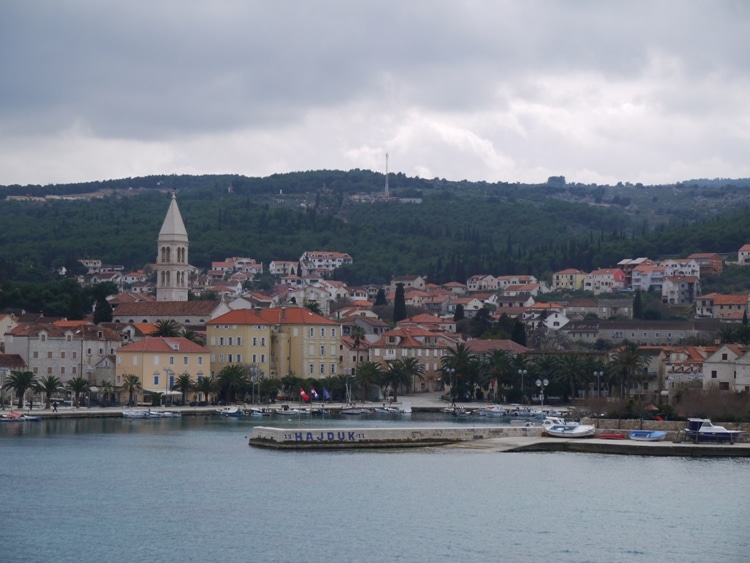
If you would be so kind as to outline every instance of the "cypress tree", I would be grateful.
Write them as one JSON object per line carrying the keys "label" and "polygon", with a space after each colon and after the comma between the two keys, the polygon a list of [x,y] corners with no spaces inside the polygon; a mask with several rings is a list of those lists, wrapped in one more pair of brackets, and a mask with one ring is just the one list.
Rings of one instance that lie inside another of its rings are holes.
{"label": "cypress tree", "polygon": [[394,323],[397,323],[407,317],[406,310],[405,297],[405,293],[403,283],[397,283],[396,288],[394,301],[393,318]]}

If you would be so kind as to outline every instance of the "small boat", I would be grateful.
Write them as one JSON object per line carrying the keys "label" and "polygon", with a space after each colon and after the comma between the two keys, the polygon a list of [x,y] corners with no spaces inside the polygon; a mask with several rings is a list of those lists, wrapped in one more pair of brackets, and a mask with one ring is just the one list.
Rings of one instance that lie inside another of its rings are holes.
{"label": "small boat", "polygon": [[272,410],[266,407],[256,408],[249,409],[248,414],[255,417],[263,417],[270,416],[273,414]]}
{"label": "small boat", "polygon": [[159,413],[161,419],[162,418],[177,418],[181,417],[181,413],[173,411],[163,411]]}
{"label": "small boat", "polygon": [[509,415],[507,411],[500,405],[494,404],[496,405],[490,405],[480,408],[478,412],[479,416],[494,417],[504,417]]}
{"label": "small boat", "polygon": [[596,428],[592,425],[583,425],[576,422],[566,422],[558,417],[547,417],[543,423],[544,433],[549,436],[564,438],[581,438],[594,437],[596,433]]}
{"label": "small boat", "polygon": [[282,408],[276,410],[276,415],[287,416],[296,416],[307,415],[311,413],[305,409],[291,408]]}
{"label": "small boat", "polygon": [[630,432],[629,436],[631,440],[642,441],[661,441],[665,439],[667,434],[665,431],[634,430]]}
{"label": "small boat", "polygon": [[688,418],[688,425],[685,431],[687,437],[697,443],[701,441],[725,442],[734,443],[743,432],[739,430],[729,430],[722,426],[713,425],[710,419]]}
{"label": "small boat", "polygon": [[6,415],[0,415],[0,421],[5,422],[15,422],[36,421],[40,421],[42,416],[33,416],[28,414],[24,414],[16,411],[12,411]]}
{"label": "small boat", "polygon": [[621,433],[611,432],[609,433],[603,433],[596,436],[596,437],[601,439],[616,440],[623,440],[627,438],[626,434]]}
{"label": "small boat", "polygon": [[369,414],[372,412],[366,408],[357,407],[353,404],[349,404],[344,407],[340,410],[340,414],[345,415],[356,415]]}
{"label": "small boat", "polygon": [[217,414],[226,417],[240,417],[244,416],[244,411],[237,406],[226,406],[216,410]]}
{"label": "small boat", "polygon": [[144,419],[150,417],[150,411],[146,410],[136,409],[127,409],[123,410],[122,414],[124,418],[131,418]]}

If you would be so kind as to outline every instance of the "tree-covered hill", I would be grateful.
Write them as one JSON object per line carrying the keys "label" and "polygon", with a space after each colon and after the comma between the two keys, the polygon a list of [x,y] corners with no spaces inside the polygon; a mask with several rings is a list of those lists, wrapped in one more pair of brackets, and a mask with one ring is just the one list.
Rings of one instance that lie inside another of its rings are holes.
{"label": "tree-covered hill", "polygon": [[[0,280],[45,281],[54,277],[53,271],[63,265],[74,272],[79,258],[96,258],[133,269],[155,260],[157,235],[169,202],[169,191],[175,188],[190,240],[190,262],[202,268],[227,256],[250,256],[267,264],[271,259],[296,260],[306,249],[336,250],[351,253],[356,263],[337,274],[351,283],[386,282],[395,274],[420,273],[434,281],[463,280],[473,273],[532,273],[540,277],[569,266],[585,270],[613,265],[624,257],[682,255],[697,251],[731,253],[750,240],[747,181],[691,181],[672,186],[584,186],[553,178],[543,186],[412,178],[394,173],[389,179],[392,195],[422,198],[420,204],[389,202],[355,203],[351,195],[381,193],[385,176],[368,170],[332,171],[323,170],[254,178],[230,175],[196,176],[158,176],[59,186],[0,186]],[[7,197],[21,195],[47,199],[22,201]]]}

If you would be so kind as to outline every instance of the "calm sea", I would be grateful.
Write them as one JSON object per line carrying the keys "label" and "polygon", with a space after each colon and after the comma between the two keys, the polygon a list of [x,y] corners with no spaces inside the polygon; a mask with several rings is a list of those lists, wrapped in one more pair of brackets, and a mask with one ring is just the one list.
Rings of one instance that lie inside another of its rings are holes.
{"label": "calm sea", "polygon": [[[0,424],[0,561],[232,561],[390,561],[721,562],[750,562],[750,542],[748,533],[750,460],[706,460],[551,453],[501,453],[448,449],[395,451],[281,452],[248,447],[247,438],[254,423],[319,426],[321,421],[235,420],[214,417],[154,420],[90,419]],[[413,417],[413,421],[330,420],[325,425],[449,424],[443,417]]]}

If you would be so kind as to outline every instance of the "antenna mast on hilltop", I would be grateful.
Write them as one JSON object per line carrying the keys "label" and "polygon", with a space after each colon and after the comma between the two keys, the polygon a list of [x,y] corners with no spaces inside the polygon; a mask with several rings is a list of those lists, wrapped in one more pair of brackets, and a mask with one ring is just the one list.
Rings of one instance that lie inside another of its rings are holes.
{"label": "antenna mast on hilltop", "polygon": [[385,197],[387,200],[390,196],[389,193],[388,172],[388,154],[387,152],[385,156],[386,160],[385,182]]}

